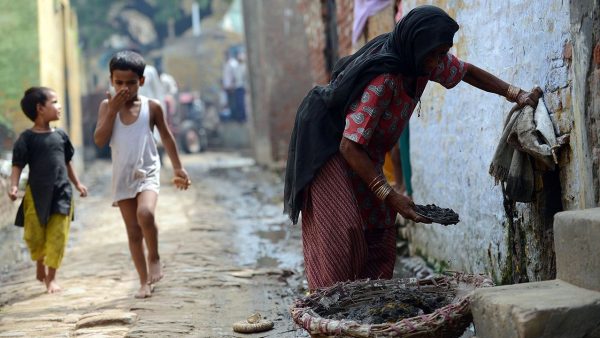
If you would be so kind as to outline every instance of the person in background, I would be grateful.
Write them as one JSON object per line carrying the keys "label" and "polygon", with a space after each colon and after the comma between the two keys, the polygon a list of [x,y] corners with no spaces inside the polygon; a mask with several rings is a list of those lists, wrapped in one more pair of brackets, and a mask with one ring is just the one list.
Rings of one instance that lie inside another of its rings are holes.
{"label": "person in background", "polygon": [[231,114],[230,119],[239,122],[246,122],[245,93],[246,74],[245,65],[245,55],[242,51],[237,52],[231,51],[226,54],[228,55],[223,70],[223,87],[227,94],[227,101]]}
{"label": "person in background", "polygon": [[405,194],[406,192],[405,184],[404,179],[402,172],[402,165],[401,161],[400,156],[399,144],[396,144],[390,151],[386,153],[384,163],[382,168],[383,174],[389,183],[398,193]]}
{"label": "person in background", "polygon": [[[152,65],[147,64],[144,70],[144,85],[139,88],[138,94],[145,97],[153,99],[158,101],[168,121],[168,110],[166,98],[167,92],[161,79],[157,68]],[[157,147],[161,164],[163,164],[164,147],[160,136],[157,129],[154,129],[153,134]],[[134,52],[139,54],[139,52],[135,51]]]}
{"label": "person in background", "polygon": [[164,99],[164,109],[168,122],[171,127],[174,117],[177,112],[177,103],[179,91],[178,87],[177,82],[174,77],[170,74],[164,72],[160,72],[160,80],[163,88],[165,92]]}
{"label": "person in background", "polygon": [[233,120],[234,111],[236,111],[235,88],[235,80],[234,76],[235,70],[239,65],[238,61],[232,56],[232,52],[226,50],[225,55],[225,62],[223,66],[222,85],[225,92],[226,96],[227,105],[229,109],[229,116],[226,117],[230,120]]}
{"label": "person in background", "polygon": [[235,69],[234,78],[235,87],[234,92],[236,104],[236,112],[234,115],[234,119],[239,122],[245,122],[247,119],[245,97],[246,99],[246,84],[247,80],[246,57],[244,52],[240,50],[237,54],[238,67]]}

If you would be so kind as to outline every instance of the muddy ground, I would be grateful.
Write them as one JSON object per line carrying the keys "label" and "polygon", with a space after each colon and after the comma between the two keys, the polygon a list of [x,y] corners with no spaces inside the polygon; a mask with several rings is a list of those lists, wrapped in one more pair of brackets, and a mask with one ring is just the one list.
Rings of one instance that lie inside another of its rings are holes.
{"label": "muddy ground", "polygon": [[[76,220],[72,225],[70,242],[58,277],[64,291],[59,294],[46,295],[44,286],[34,279],[35,269],[20,238],[22,229],[6,227],[0,229],[0,337],[76,336],[81,337],[308,337],[304,330],[294,325],[288,312],[293,300],[307,292],[303,270],[300,227],[291,225],[282,211],[283,182],[280,174],[256,166],[252,160],[232,153],[204,153],[182,157],[183,162],[193,181],[192,187],[186,192],[177,191],[169,182],[172,176],[167,164],[162,172],[162,184],[157,213],[161,259],[165,266],[165,278],[156,285],[152,298],[134,299],[133,294],[137,287],[137,277],[129,256],[126,234],[118,209],[110,205],[110,161],[97,161],[89,164],[85,173],[81,175],[90,192],[89,198],[76,200]],[[232,324],[247,317],[257,311],[276,324],[272,330],[259,334],[237,334],[232,331]]]}

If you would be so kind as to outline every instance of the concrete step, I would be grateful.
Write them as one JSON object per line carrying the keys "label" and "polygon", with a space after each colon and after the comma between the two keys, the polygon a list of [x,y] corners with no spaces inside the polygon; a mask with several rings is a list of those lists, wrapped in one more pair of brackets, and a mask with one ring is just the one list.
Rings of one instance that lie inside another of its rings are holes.
{"label": "concrete step", "polygon": [[600,292],[584,289],[560,280],[546,281],[479,289],[475,290],[471,304],[476,335],[481,338],[575,338],[579,337],[592,338],[600,338]]}
{"label": "concrete step", "polygon": [[557,213],[554,218],[554,237],[556,258],[557,278],[583,288],[600,291],[600,208],[587,209]]}

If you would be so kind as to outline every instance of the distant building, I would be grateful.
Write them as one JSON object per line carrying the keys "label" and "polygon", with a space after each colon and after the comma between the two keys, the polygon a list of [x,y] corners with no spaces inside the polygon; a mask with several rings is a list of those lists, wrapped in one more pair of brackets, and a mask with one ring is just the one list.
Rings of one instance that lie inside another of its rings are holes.
{"label": "distant building", "polygon": [[[0,135],[0,139],[13,138],[25,129],[31,126],[31,122],[23,115],[19,106],[19,102],[25,89],[31,86],[45,86],[55,89],[63,108],[63,118],[54,125],[67,130],[76,149],[82,146],[81,115],[81,71],[77,38],[77,18],[68,0],[40,1],[22,1],[0,0],[3,18],[0,22],[0,30],[3,34],[0,42],[0,122],[14,131],[14,135]],[[6,151],[12,146],[11,142],[1,142],[0,149]],[[76,161],[81,161],[84,156],[75,156]],[[1,133],[7,128],[0,128]]]}
{"label": "distant building", "polygon": [[260,164],[281,166],[287,157],[288,145],[297,107],[308,90],[315,84],[324,84],[328,82],[332,66],[338,58],[351,53],[351,37],[353,0],[324,0],[320,1],[308,0],[285,0],[283,1],[242,1],[247,62],[252,110],[250,121],[252,132],[255,158]]}

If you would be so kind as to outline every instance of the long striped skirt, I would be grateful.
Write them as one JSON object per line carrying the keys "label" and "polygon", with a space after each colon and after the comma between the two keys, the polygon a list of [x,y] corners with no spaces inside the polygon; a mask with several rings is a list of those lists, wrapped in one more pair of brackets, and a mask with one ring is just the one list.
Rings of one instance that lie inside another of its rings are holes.
{"label": "long striped skirt", "polygon": [[396,232],[394,227],[378,229],[364,229],[362,220],[351,183],[347,175],[348,165],[339,152],[324,165],[305,191],[305,200],[302,212],[302,233],[305,268],[310,290],[330,286],[338,282],[365,278],[378,279],[388,279],[392,278],[396,257]]}

